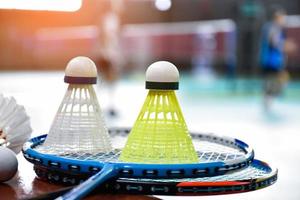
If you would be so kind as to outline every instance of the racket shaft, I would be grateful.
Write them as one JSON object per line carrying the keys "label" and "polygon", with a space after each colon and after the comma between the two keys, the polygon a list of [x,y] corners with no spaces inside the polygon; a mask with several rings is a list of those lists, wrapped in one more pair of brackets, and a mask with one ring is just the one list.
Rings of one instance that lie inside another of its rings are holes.
{"label": "racket shaft", "polygon": [[57,198],[55,199],[58,200],[76,200],[80,199],[84,197],[94,190],[95,188],[103,183],[109,179],[113,178],[117,176],[117,172],[116,167],[114,164],[105,164],[101,171],[91,177],[87,180],[81,184],[74,188],[69,192],[64,195]]}

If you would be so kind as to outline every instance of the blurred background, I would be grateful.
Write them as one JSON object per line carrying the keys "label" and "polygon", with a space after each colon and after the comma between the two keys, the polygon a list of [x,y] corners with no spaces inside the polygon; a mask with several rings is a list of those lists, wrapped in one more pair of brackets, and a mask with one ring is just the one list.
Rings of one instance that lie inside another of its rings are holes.
{"label": "blurred background", "polygon": [[132,126],[147,94],[144,88],[144,73],[149,64],[158,60],[168,60],[177,66],[181,75],[180,89],[177,93],[190,130],[201,132],[213,132],[242,139],[254,147],[257,157],[273,164],[279,168],[279,180],[274,186],[260,191],[232,196],[208,197],[214,199],[300,199],[297,163],[300,164],[300,148],[298,144],[300,123],[300,0],[160,0],[0,0],[0,92],[7,96],[12,95],[16,97],[17,101],[25,106],[32,120],[34,135],[47,133],[67,86],[63,81],[65,67],[70,59],[80,55],[89,57],[96,62],[99,72],[99,83],[96,87],[98,98],[109,126]]}
{"label": "blurred background", "polygon": [[[15,7],[28,10],[10,9],[0,9],[1,30],[0,41],[1,70],[51,70],[64,69],[66,63],[71,58],[77,55],[85,55],[97,60],[101,47],[101,40],[105,18],[110,11],[116,13],[119,23],[120,48],[124,51],[124,73],[129,73],[140,68],[144,69],[154,60],[164,59],[171,60],[182,70],[190,71],[201,63],[201,54],[206,56],[210,61],[209,67],[212,73],[225,76],[231,73],[246,77],[256,77],[259,72],[259,65],[258,61],[261,33],[263,25],[270,19],[273,5],[280,6],[286,10],[287,14],[285,27],[287,36],[300,46],[300,20],[298,15],[300,11],[300,2],[295,0],[288,1],[280,0],[228,0],[224,1],[210,0],[189,0],[185,1],[177,0],[115,0],[112,6],[109,0],[68,0],[43,1],[44,5],[35,0],[20,1],[16,0],[11,1],[1,0],[0,7],[10,7],[5,2],[14,6],[13,2],[17,2]],[[295,78],[300,72],[299,50],[289,56],[288,69]]]}

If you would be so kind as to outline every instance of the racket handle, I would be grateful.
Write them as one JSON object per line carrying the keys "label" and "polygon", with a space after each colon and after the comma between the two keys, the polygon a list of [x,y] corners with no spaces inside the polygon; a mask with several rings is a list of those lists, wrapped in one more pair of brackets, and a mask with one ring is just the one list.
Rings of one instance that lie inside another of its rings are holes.
{"label": "racket handle", "polygon": [[77,186],[70,191],[64,195],[57,198],[55,199],[58,200],[77,200],[81,199],[87,195],[95,189],[95,188],[103,183],[107,180],[117,176],[117,169],[116,165],[112,164],[105,164],[101,171],[91,177],[87,180],[81,184]]}

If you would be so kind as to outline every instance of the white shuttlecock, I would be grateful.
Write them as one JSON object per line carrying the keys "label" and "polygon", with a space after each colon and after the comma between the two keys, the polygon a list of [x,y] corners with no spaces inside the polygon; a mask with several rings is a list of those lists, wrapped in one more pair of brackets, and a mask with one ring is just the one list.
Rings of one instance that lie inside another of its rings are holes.
{"label": "white shuttlecock", "polygon": [[47,137],[43,146],[48,152],[59,153],[76,153],[80,152],[89,153],[108,152],[112,150],[111,142],[108,133],[96,95],[94,90],[92,84],[96,84],[97,78],[97,69],[93,61],[86,57],[75,57],[68,64],[65,71],[65,82],[70,84],[69,86],[56,115]]}
{"label": "white shuttlecock", "polygon": [[5,97],[0,93],[0,146],[6,146],[12,150],[16,153],[19,153],[21,150],[23,145],[30,137],[32,130],[30,123],[30,119],[27,114],[23,106],[17,104],[16,100],[12,97]]}

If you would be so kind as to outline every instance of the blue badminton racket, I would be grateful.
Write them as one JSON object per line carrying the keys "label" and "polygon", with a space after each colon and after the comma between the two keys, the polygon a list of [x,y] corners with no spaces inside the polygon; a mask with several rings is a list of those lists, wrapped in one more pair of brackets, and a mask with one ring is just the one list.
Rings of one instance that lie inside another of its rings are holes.
{"label": "blue badminton racket", "polygon": [[191,134],[195,148],[198,154],[199,162],[191,164],[152,164],[130,163],[122,162],[118,160],[122,148],[124,147],[127,135],[131,131],[128,129],[110,129],[110,135],[115,149],[111,152],[107,153],[90,154],[86,153],[64,153],[58,154],[51,151],[52,150],[42,145],[46,138],[46,134],[32,139],[24,145],[23,152],[26,159],[31,162],[52,169],[58,169],[66,172],[71,171],[81,174],[95,174],[78,188],[74,188],[71,192],[71,194],[67,194],[64,198],[73,199],[77,199],[83,197],[100,184],[112,178],[148,178],[152,179],[171,178],[190,178],[207,177],[219,175],[223,175],[229,172],[247,167],[254,158],[254,151],[249,145],[237,139],[219,136],[212,134]]}

